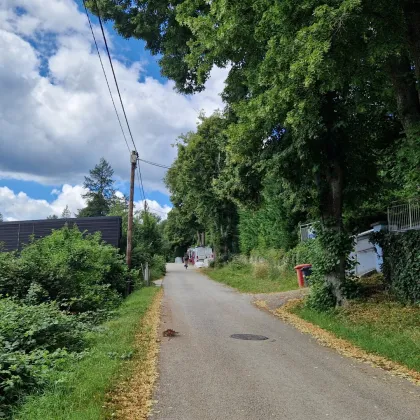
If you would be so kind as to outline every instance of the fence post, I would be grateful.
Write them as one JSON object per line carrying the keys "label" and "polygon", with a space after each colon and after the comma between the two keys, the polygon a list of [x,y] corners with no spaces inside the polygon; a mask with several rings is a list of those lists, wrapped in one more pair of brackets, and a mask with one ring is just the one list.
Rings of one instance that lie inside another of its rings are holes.
{"label": "fence post", "polygon": [[408,200],[408,204],[409,218],[409,227],[411,230],[412,226],[412,213],[411,200]]}
{"label": "fence post", "polygon": [[146,262],[145,271],[145,277],[146,285],[149,286],[149,269],[148,262]]}

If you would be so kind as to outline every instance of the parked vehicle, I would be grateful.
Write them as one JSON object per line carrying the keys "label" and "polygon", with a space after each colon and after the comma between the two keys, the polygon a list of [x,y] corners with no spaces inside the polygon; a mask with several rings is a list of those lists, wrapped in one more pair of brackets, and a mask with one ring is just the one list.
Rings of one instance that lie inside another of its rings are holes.
{"label": "parked vehicle", "polygon": [[193,264],[198,267],[204,265],[205,260],[207,260],[207,264],[208,266],[208,262],[213,260],[214,256],[213,251],[211,247],[196,247],[192,248],[187,249],[187,255],[188,253],[190,263]]}

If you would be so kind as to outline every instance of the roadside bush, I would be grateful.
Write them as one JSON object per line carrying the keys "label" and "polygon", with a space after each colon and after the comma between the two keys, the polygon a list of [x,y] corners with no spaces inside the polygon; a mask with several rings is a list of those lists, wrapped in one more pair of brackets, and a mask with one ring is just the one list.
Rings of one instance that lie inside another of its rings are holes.
{"label": "roadside bush", "polygon": [[30,288],[31,280],[26,274],[29,270],[24,268],[16,252],[0,252],[0,295],[6,295],[15,296],[19,298],[24,298]]}
{"label": "roadside bush", "polygon": [[69,353],[63,349],[59,349],[53,352],[45,350],[37,350],[27,353],[20,351],[11,351],[7,348],[3,347],[0,342],[0,418],[5,418],[10,410],[11,406],[27,394],[38,389],[47,384],[52,380],[53,373],[63,368],[66,364],[74,355]]}
{"label": "roadside bush", "polygon": [[317,311],[321,312],[328,311],[336,305],[336,299],[333,294],[331,286],[323,282],[315,282],[311,287],[310,292],[305,301],[305,305],[310,308]]}
{"label": "roadside bush", "polygon": [[152,258],[151,262],[150,275],[151,273],[150,279],[153,280],[159,279],[163,277],[165,275],[166,271],[166,262],[164,256],[159,255],[155,254]]}
{"label": "roadside bush", "polygon": [[383,251],[383,262],[382,269],[384,276],[385,283],[395,296],[400,300],[407,303],[420,303],[420,230],[412,230],[407,232],[395,233],[378,232],[372,235],[371,242],[379,244]]}
{"label": "roadside bush", "polygon": [[59,310],[56,304],[46,303],[35,306],[18,303],[9,298],[2,298],[0,302],[0,311],[2,315],[0,319],[0,418],[5,415],[10,405],[29,392],[46,384],[50,379],[53,373],[59,371],[69,358],[74,357],[75,352],[80,352],[86,345],[84,336],[85,328],[75,317],[66,314]]}
{"label": "roadside bush", "polygon": [[311,239],[304,242],[300,242],[296,247],[288,251],[284,256],[284,260],[289,270],[293,270],[296,265],[301,264],[313,264],[319,257],[322,252],[322,250],[318,239]]}
{"label": "roadside bush", "polygon": [[253,273],[256,278],[260,279],[267,278],[269,277],[270,269],[269,264],[266,262],[258,262],[253,265]]}
{"label": "roadside bush", "polygon": [[117,250],[101,240],[100,234],[84,235],[75,227],[71,228],[65,227],[41,239],[34,241],[23,249],[19,258],[13,256],[9,256],[13,261],[8,263],[12,273],[17,273],[20,280],[19,286],[12,286],[8,277],[3,282],[2,292],[19,297],[25,297],[35,304],[48,300],[58,301],[66,309],[77,312],[89,311],[101,308],[110,308],[118,304],[121,295],[125,291],[128,272],[122,256],[119,255]]}
{"label": "roadside bush", "polygon": [[240,270],[245,268],[250,265],[246,256],[242,255],[234,255],[232,258],[232,259],[229,264],[232,269],[236,270]]}
{"label": "roadside bush", "polygon": [[10,350],[16,350],[28,352],[37,349],[53,351],[59,348],[65,348],[71,351],[79,351],[83,348],[85,344],[83,336],[84,326],[74,317],[59,310],[56,304],[52,303],[45,303],[35,306],[18,303],[9,298],[4,298],[0,300],[0,341]]}

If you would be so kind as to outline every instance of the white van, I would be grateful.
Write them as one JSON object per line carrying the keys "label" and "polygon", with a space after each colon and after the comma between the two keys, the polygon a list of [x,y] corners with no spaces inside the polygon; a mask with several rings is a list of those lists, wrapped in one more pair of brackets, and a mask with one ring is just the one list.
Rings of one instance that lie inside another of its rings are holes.
{"label": "white van", "polygon": [[205,266],[208,267],[210,260],[211,262],[214,258],[212,248],[208,247],[198,247],[191,249],[191,262],[198,268]]}

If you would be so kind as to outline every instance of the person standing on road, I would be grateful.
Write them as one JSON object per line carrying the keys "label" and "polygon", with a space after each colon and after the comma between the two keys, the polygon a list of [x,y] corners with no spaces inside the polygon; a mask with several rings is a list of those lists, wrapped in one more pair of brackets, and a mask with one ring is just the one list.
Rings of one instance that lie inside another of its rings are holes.
{"label": "person standing on road", "polygon": [[188,263],[189,257],[188,253],[185,253],[184,258],[184,266],[187,270],[188,266]]}

